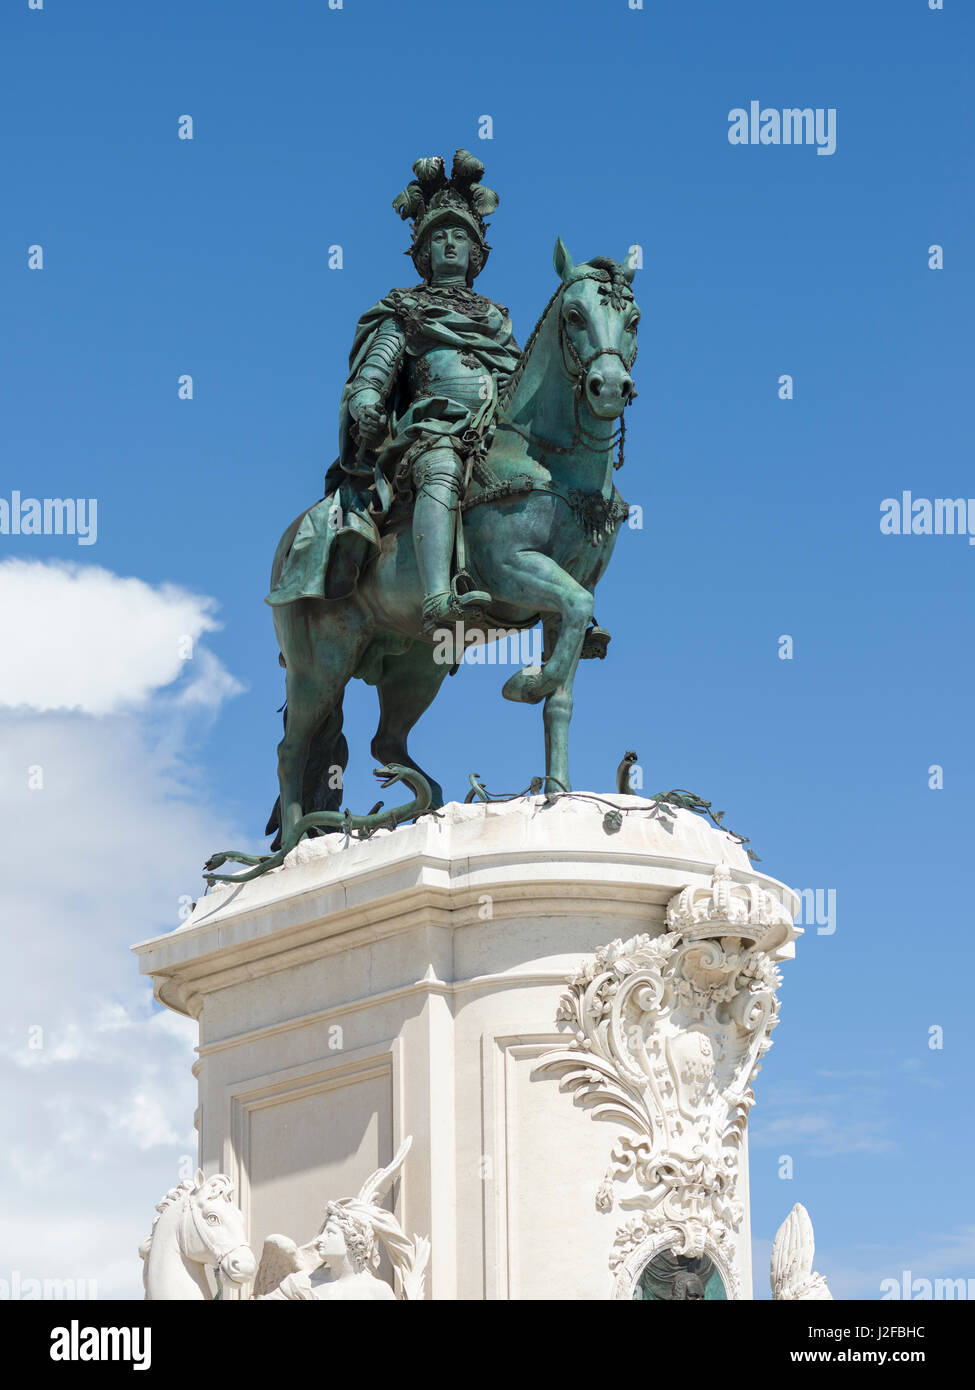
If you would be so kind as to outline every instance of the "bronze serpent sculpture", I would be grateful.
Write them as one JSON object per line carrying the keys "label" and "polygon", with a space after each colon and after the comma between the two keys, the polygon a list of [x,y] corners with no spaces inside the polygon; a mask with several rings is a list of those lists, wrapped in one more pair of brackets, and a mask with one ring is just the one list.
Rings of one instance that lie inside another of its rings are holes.
{"label": "bronze serpent sculpture", "polygon": [[[381,779],[380,785],[385,788],[401,781],[414,792],[412,801],[384,812],[380,801],[367,815],[357,815],[347,811],[314,811],[305,815],[295,824],[277,852],[267,855],[257,856],[235,851],[220,851],[211,856],[205,864],[203,876],[209,887],[216,882],[241,883],[249,881],[284,863],[285,858],[309,831],[327,829],[365,839],[378,829],[394,829],[400,824],[418,817],[432,808],[433,792],[428,779],[418,769],[392,764],[374,770],[373,775]],[[232,875],[213,872],[228,862],[234,862],[252,866],[245,872]]]}
{"label": "bronze serpent sculpture", "polygon": [[[256,878],[283,863],[285,857],[308,832],[326,829],[367,840],[378,828],[390,829],[426,814],[436,814],[431,785],[419,770],[394,764],[373,770],[384,788],[401,781],[415,792],[413,800],[383,813],[383,802],[377,803],[367,815],[356,815],[347,810],[309,812],[298,822],[287,842],[274,854],[257,856],[235,851],[220,851],[211,856],[204,866],[204,877],[209,887],[218,882],[243,883]],[[724,830],[742,845],[751,861],[760,862],[748,839],[722,825],[723,811],[713,812],[711,803],[685,789],[674,789],[648,798],[650,815],[671,808],[686,809],[706,817],[717,828]],[[493,794],[485,787],[479,773],[471,773],[465,803],[499,803],[541,794],[552,778],[534,777],[523,791],[510,794]],[[589,793],[572,792],[562,787],[557,791],[544,790],[545,806],[565,798],[588,801],[609,807],[603,819],[603,827],[607,834],[613,834],[621,827],[624,811],[602,797]],[[229,861],[251,866],[246,873],[224,875],[214,872]],[[636,754],[627,752],[621,765],[618,780],[628,784],[628,768],[636,761]],[[645,808],[624,808],[627,813]]]}
{"label": "bronze serpent sculpture", "polygon": [[[605,798],[592,793],[571,791],[557,783],[559,790],[554,792],[545,788],[554,778],[534,777],[526,789],[517,793],[503,794],[491,793],[485,786],[479,773],[470,773],[469,778],[470,789],[465,797],[465,803],[501,803],[544,793],[544,805],[549,806],[563,799],[582,800],[609,807],[603,818],[603,827],[607,834],[613,834],[621,828],[624,815],[633,813],[650,815],[665,814],[668,809],[684,809],[703,816],[716,828],[724,831],[742,846],[751,862],[762,862],[750,847],[750,839],[723,826],[724,811],[713,811],[711,802],[684,788],[676,788],[647,797],[648,806],[620,808]],[[618,794],[640,796],[630,786],[629,772],[638,759],[636,752],[628,750],[617,770]]]}

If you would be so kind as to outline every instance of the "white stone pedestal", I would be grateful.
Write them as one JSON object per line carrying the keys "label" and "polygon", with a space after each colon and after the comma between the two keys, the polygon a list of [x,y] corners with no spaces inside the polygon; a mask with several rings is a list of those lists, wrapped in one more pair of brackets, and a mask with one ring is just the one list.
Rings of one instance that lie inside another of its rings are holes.
{"label": "white stone pedestal", "polygon": [[[438,1299],[630,1298],[641,1269],[660,1248],[710,1255],[730,1297],[751,1297],[747,1156],[743,1134],[753,1076],[774,1024],[774,960],[792,955],[794,894],[754,871],[737,842],[687,811],[661,815],[640,797],[578,798],[548,804],[540,796],[507,803],[458,805],[363,842],[335,834],[302,843],[283,867],[245,885],[217,887],[178,930],[135,947],[162,1003],[199,1020],[200,1163],[233,1176],[255,1251],[271,1231],[307,1240],[318,1230],[326,1200],[356,1193],[369,1171],[387,1163],[406,1134],[414,1140],[395,1199],[401,1225],[432,1240],[426,1296]],[[603,826],[609,803],[625,811],[618,829]],[[594,955],[616,939],[627,946],[606,956]]]}

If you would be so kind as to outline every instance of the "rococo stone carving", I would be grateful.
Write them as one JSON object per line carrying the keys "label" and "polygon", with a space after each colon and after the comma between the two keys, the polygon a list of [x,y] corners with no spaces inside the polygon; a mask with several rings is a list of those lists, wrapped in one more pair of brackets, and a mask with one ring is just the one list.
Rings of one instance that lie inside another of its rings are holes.
{"label": "rococo stone carving", "polygon": [[542,1054],[533,1074],[559,1077],[561,1086],[597,1118],[614,1120],[627,1126],[611,1152],[611,1163],[595,1196],[598,1209],[639,1211],[618,1230],[609,1264],[617,1277],[617,1296],[629,1297],[638,1271],[654,1253],[666,1247],[687,1258],[711,1257],[721,1274],[729,1298],[739,1296],[732,1268],[733,1247],[745,1212],[737,1193],[740,1151],[753,1096],[751,1088],[777,1022],[779,972],[769,953],[796,935],[789,913],[774,896],[756,885],[733,883],[729,867],[718,864],[709,888],[685,888],[667,905],[667,930],[656,936],[644,934],[605,945],[572,976],[556,1017],[574,1033],[567,1045]]}

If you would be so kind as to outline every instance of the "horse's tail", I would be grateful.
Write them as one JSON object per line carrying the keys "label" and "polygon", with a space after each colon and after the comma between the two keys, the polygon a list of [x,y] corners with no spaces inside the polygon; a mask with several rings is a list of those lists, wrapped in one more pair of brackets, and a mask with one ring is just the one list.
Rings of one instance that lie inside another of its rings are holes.
{"label": "horse's tail", "polygon": [[[342,780],[349,756],[347,741],[343,732],[343,704],[341,698],[314,733],[310,741],[302,794],[302,812],[341,810]],[[270,847],[272,853],[281,848],[281,805],[279,796],[274,805],[264,834],[275,835]],[[284,727],[287,728],[287,707],[284,711]],[[313,836],[317,833],[313,828],[308,835]]]}

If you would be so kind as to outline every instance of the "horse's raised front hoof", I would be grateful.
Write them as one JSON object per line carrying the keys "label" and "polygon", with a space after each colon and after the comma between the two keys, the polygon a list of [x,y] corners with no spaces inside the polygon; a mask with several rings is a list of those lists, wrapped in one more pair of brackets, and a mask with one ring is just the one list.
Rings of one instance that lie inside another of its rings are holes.
{"label": "horse's raised front hoof", "polygon": [[527,667],[518,671],[507,680],[502,689],[503,697],[512,701],[535,704],[544,699],[549,692],[547,683],[540,667]]}

